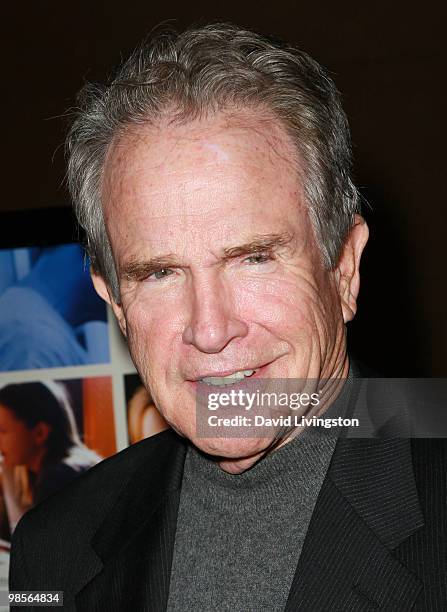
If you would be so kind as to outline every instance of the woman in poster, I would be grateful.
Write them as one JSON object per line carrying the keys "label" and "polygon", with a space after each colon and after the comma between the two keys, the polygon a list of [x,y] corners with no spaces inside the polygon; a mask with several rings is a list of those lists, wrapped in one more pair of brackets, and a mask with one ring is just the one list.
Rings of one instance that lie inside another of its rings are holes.
{"label": "woman in poster", "polygon": [[0,389],[0,450],[2,457],[2,478],[3,492],[10,530],[14,529],[21,517],[29,508],[63,487],[77,476],[91,467],[101,460],[100,456],[82,444],[68,396],[64,386],[53,382],[35,382],[31,383],[11,384]]}

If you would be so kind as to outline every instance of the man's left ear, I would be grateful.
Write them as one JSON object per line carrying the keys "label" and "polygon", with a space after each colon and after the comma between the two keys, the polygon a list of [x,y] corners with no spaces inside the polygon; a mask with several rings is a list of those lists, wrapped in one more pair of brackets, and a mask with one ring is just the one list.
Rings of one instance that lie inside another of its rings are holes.
{"label": "man's left ear", "polygon": [[338,263],[335,270],[335,276],[340,297],[344,321],[346,323],[354,318],[357,308],[357,299],[360,287],[360,276],[359,269],[361,256],[369,236],[368,226],[362,216],[356,214],[354,223],[346,240]]}

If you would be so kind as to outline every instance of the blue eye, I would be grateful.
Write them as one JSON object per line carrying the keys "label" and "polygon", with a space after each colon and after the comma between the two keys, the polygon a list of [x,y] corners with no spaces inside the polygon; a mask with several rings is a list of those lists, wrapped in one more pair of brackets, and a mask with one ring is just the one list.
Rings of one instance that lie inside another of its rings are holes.
{"label": "blue eye", "polygon": [[156,271],[152,273],[148,276],[149,279],[153,278],[157,280],[162,280],[168,276],[172,275],[174,273],[173,270],[167,268],[163,268],[161,269]]}

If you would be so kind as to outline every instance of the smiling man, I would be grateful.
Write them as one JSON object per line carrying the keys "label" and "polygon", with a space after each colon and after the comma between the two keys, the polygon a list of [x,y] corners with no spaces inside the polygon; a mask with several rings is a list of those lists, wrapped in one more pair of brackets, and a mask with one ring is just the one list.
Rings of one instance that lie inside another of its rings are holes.
{"label": "smiling man", "polygon": [[104,276],[93,276],[98,292],[112,304],[137,368],[164,417],[174,429],[204,451],[222,457],[221,466],[229,472],[249,468],[271,443],[266,437],[197,439],[195,414],[197,385],[209,378],[226,377],[237,372],[254,371],[252,377],[282,379],[347,377],[348,368],[344,323],[352,318],[358,289],[358,262],[367,237],[366,225],[359,217],[349,234],[336,270],[325,268],[307,210],[302,179],[303,165],[289,136],[271,111],[253,108],[235,109],[234,105],[186,122],[173,121],[170,114],[152,123],[130,127],[110,145],[104,167],[102,194],[105,220],[118,276],[120,299],[116,300]]}
{"label": "smiling man", "polygon": [[[64,590],[66,609],[95,610],[370,610],[375,606],[404,611],[427,600],[422,577],[412,573],[409,537],[424,524],[418,503],[409,441],[365,440],[338,441],[336,436],[283,427],[242,436],[200,434],[197,400],[200,393],[267,381],[325,381],[322,404],[306,409],[306,418],[347,408],[350,380],[359,375],[346,350],[346,324],[354,317],[359,289],[359,263],[368,235],[351,178],[350,135],[334,84],[318,64],[303,52],[229,25],[218,24],[177,33],[160,34],[132,56],[105,89],[87,88],[69,138],[69,179],[78,219],[86,231],[96,290],[113,308],[138,372],[171,429],[130,448],[102,464],[63,493],[27,515],[15,534],[11,575],[12,588]],[[43,537],[51,544],[53,560],[40,561]]]}

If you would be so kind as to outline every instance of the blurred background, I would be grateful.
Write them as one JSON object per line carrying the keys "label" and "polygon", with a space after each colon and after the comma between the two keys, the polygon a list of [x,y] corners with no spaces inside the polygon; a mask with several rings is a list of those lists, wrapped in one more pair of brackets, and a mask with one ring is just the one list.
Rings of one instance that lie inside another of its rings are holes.
{"label": "blurred background", "polygon": [[169,19],[180,28],[195,22],[214,20],[229,21],[295,42],[329,69],[341,92],[352,129],[356,181],[369,205],[364,210],[371,229],[371,239],[364,258],[359,314],[350,327],[351,348],[362,360],[386,376],[447,376],[447,304],[444,244],[447,222],[444,182],[446,157],[444,139],[446,87],[445,3],[441,2],[288,2],[277,0],[273,3],[226,0],[185,2],[97,1],[69,3],[50,1],[6,4],[2,11],[5,26],[2,72],[6,105],[3,138],[7,143],[6,168],[0,208],[1,212],[53,207],[56,225],[69,201],[64,185],[65,162],[63,144],[68,123],[67,110],[75,105],[75,94],[86,81],[103,81],[114,66],[156,25]]}

